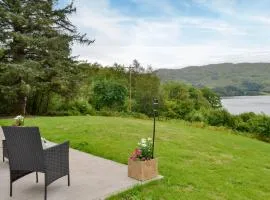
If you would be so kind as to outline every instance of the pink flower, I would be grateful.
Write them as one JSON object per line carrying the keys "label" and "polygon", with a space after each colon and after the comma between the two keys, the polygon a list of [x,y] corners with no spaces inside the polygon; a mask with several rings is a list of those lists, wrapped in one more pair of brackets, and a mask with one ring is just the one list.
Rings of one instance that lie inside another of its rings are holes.
{"label": "pink flower", "polygon": [[143,153],[142,152],[140,149],[136,148],[135,151],[136,155],[139,156]]}
{"label": "pink flower", "polygon": [[142,153],[142,151],[140,149],[136,148],[132,153],[130,159],[134,160],[134,161],[140,157]]}
{"label": "pink flower", "polygon": [[136,159],[136,157],[132,156],[128,159],[135,161]]}

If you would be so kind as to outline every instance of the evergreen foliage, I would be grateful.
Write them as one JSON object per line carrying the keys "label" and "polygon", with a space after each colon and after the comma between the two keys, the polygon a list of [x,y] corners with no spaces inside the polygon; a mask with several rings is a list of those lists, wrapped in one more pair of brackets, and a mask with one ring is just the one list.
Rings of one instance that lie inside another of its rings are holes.
{"label": "evergreen foliage", "polygon": [[70,55],[71,51],[71,44],[74,42],[90,45],[93,41],[86,38],[86,34],[80,34],[75,27],[70,21],[68,17],[77,10],[71,3],[63,8],[56,8],[57,0],[0,0],[0,53],[0,89],[1,103],[0,112],[3,113],[18,112],[22,113],[22,106],[27,96],[29,100],[28,105],[28,112],[32,114],[38,114],[46,112],[52,93],[64,95],[67,99],[71,97],[76,87],[76,80],[74,77],[78,72],[75,64]]}

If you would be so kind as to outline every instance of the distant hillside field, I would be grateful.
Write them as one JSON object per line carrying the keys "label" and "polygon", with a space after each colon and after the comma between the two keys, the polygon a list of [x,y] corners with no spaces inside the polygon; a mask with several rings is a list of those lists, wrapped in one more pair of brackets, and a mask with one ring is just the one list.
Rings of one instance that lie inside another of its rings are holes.
{"label": "distant hillside field", "polygon": [[223,96],[248,95],[258,95],[268,93],[270,93],[270,63],[241,63],[237,64],[227,63],[221,64],[214,64],[202,66],[192,66],[180,69],[160,69],[156,71],[157,76],[161,79],[162,82],[175,81],[179,81],[191,84],[195,86],[200,87],[206,86],[211,88]]}

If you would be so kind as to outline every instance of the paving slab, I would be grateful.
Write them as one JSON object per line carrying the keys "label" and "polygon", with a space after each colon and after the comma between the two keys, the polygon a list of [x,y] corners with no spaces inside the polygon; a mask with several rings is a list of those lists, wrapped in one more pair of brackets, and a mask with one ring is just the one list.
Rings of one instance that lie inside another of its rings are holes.
{"label": "paving slab", "polygon": [[[64,177],[54,182],[48,186],[48,200],[95,200],[104,199],[109,196],[133,187],[139,184],[143,184],[148,182],[142,182],[132,179],[127,176],[127,165],[118,163],[72,149],[70,149],[70,163],[71,185],[69,188],[67,185],[67,177]],[[42,200],[44,197],[44,175],[39,172],[39,183],[35,183],[35,173],[26,176],[13,183],[13,197],[9,197],[9,168],[8,161],[2,163],[2,149],[0,146],[0,200]],[[155,179],[162,179],[161,175]]]}

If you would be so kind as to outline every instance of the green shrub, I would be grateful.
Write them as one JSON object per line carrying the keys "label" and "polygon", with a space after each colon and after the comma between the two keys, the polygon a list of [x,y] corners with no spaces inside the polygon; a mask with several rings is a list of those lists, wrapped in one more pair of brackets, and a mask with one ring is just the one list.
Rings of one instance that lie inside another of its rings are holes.
{"label": "green shrub", "polygon": [[96,111],[96,115],[101,116],[119,116],[116,112],[104,109],[103,109],[99,111]]}
{"label": "green shrub", "polygon": [[94,114],[94,110],[90,104],[86,101],[76,101],[75,103],[74,101],[75,110],[82,114]]}
{"label": "green shrub", "polygon": [[82,114],[78,111],[79,110],[74,109],[70,110],[67,111],[69,116],[78,116]]}
{"label": "green shrub", "polygon": [[236,128],[234,129],[241,132],[250,132],[250,128],[248,123],[241,121],[243,122],[240,122],[238,123]]}
{"label": "green shrub", "polygon": [[205,120],[205,118],[202,112],[201,111],[197,111],[195,110],[191,112],[186,116],[185,120],[192,122],[204,122]]}
{"label": "green shrub", "polygon": [[164,111],[160,114],[163,116],[164,116],[169,119],[177,119],[178,117],[177,113],[175,113],[172,109],[168,109],[170,110]]}
{"label": "green shrub", "polygon": [[257,133],[259,137],[264,138],[270,138],[270,117],[269,117],[265,115],[256,115],[258,116],[254,117],[247,122],[249,127],[249,131],[255,133]]}
{"label": "green shrub", "polygon": [[86,101],[82,100],[77,100],[79,101],[68,102],[70,103],[64,103],[60,106],[58,107],[56,111],[50,111],[50,113],[58,113],[64,112],[69,113],[66,115],[84,115],[88,114],[93,115],[95,114],[95,111],[90,104]]}
{"label": "green shrub", "polygon": [[242,122],[246,122],[255,117],[256,117],[256,114],[253,112],[246,112],[248,113],[244,113],[237,115],[244,121]]}
{"label": "green shrub", "polygon": [[166,117],[171,118],[185,119],[185,118],[188,114],[194,110],[194,105],[192,101],[193,100],[188,100],[184,101],[178,101],[180,102],[174,101],[166,101],[165,104],[165,108],[163,112],[164,113]]}
{"label": "green shrub", "polygon": [[207,113],[206,118],[207,119],[206,121],[209,125],[214,126],[224,126],[232,128],[235,127],[235,122],[233,117],[229,112],[224,109],[218,109],[216,110],[211,110]]}

